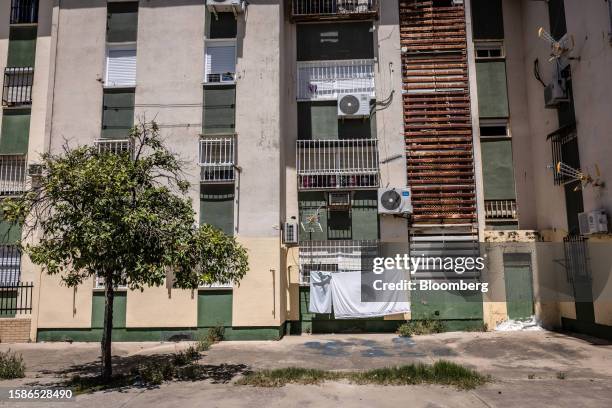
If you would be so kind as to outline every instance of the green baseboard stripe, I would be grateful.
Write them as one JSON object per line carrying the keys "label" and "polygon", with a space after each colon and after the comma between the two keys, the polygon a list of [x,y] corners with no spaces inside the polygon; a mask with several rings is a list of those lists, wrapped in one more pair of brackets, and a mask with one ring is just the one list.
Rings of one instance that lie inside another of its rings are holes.
{"label": "green baseboard stripe", "polygon": [[597,324],[597,323],[581,321],[579,320],[562,317],[562,326],[564,330],[587,335],[612,341],[612,326]]}
{"label": "green baseboard stripe", "polygon": [[[113,341],[123,342],[160,341],[193,341],[205,337],[208,331],[209,327],[202,327],[198,328],[115,328],[113,331]],[[42,328],[38,330],[37,341],[47,341],[51,342],[64,341],[87,342],[96,342],[101,341],[102,335],[102,329],[98,328],[85,329],[46,329]],[[284,325],[279,327],[225,327],[225,340],[231,341],[250,340],[278,340],[283,337],[285,332]]]}
{"label": "green baseboard stripe", "polygon": [[[399,320],[365,319],[346,320],[312,319],[314,320],[293,321],[287,322],[286,333],[292,335],[298,335],[306,333],[320,334],[333,333],[393,333],[397,331],[398,327],[407,321]],[[446,331],[471,331],[483,329],[483,321],[480,319],[441,319],[445,326]]]}

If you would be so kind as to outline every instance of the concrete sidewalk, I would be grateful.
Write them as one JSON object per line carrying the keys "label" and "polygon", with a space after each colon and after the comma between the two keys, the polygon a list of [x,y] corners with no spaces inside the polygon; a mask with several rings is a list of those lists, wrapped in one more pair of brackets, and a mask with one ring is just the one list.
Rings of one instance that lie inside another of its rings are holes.
{"label": "concrete sidewalk", "polygon": [[[532,332],[482,333],[449,333],[411,338],[402,338],[389,334],[363,335],[327,335],[287,337],[278,342],[222,342],[204,354],[200,363],[211,367],[210,380],[197,382],[172,382],[150,391],[137,388],[78,396],[77,406],[101,406],[143,407],[149,405],[168,407],[209,406],[232,407],[247,406],[349,406],[393,406],[404,405],[428,407],[535,407],[539,406],[580,407],[610,407],[612,402],[612,345],[590,339],[582,339],[544,331]],[[257,389],[235,386],[231,382],[246,369],[277,368],[290,366],[342,370],[355,370],[422,362],[432,362],[442,358],[475,368],[484,374],[493,375],[494,382],[470,392],[437,386],[417,386],[401,387],[359,386],[343,383],[327,383],[321,386],[289,386],[277,389]],[[1,387],[58,382],[59,377],[82,373],[95,372],[98,368],[99,345],[90,343],[40,343],[32,344],[0,345],[0,350],[12,349],[23,354],[27,367],[27,379],[0,382]],[[148,355],[172,353],[186,348],[188,343],[116,343],[113,350],[118,370],[126,369]],[[44,404],[30,406],[50,406]]]}

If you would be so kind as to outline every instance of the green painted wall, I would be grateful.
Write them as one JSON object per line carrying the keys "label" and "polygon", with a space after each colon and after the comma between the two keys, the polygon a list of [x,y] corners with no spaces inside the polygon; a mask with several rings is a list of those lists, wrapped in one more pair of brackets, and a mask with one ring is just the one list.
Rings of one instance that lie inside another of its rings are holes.
{"label": "green painted wall", "polygon": [[201,184],[200,201],[200,224],[208,224],[220,229],[228,235],[234,235],[234,209],[235,189],[234,184]]}
{"label": "green painted wall", "polygon": [[300,241],[316,241],[327,240],[327,228],[328,230],[327,221],[326,198],[324,192],[298,192],[299,221],[307,227],[307,217],[308,217],[316,213],[317,209],[319,209],[319,221],[321,225],[321,229],[315,229],[311,234],[301,228],[300,233]]}
{"label": "green painted wall", "polygon": [[3,111],[2,128],[0,134],[0,154],[15,155],[27,154],[29,137],[31,111],[28,109],[21,110],[5,109]]}
{"label": "green painted wall", "polygon": [[352,240],[375,240],[379,238],[379,232],[378,199],[376,191],[357,191],[353,193],[351,210],[352,216]]}
{"label": "green painted wall", "polygon": [[12,26],[10,30],[7,62],[6,67],[34,67],[35,63],[35,59],[37,32],[37,26]]}
{"label": "green painted wall", "polygon": [[134,113],[135,93],[134,89],[105,89],[103,97],[102,138],[111,139],[124,139],[128,137],[130,130],[134,125]]}
{"label": "green painted wall", "polygon": [[297,55],[298,61],[332,60],[351,59],[369,59],[374,58],[374,38],[371,22],[351,22],[339,24],[334,23],[328,24],[301,24],[297,25],[297,44],[299,44]]}
{"label": "green painted wall", "polygon": [[509,264],[504,264],[504,274],[506,294],[506,299],[508,315],[510,319],[525,319],[531,317],[534,313],[532,278],[531,268],[529,265]]}
{"label": "green painted wall", "polygon": [[233,294],[232,290],[201,290],[198,294],[198,308],[197,321],[198,327],[212,327],[217,326],[232,327],[232,312]]}
{"label": "green painted wall", "polygon": [[[115,292],[113,307],[113,328],[125,328],[126,324],[126,308],[127,292],[123,291]],[[103,291],[93,291],[92,308],[92,328],[103,328],[104,318],[105,295]]]}
{"label": "green painted wall", "polygon": [[235,133],[235,86],[214,86],[204,87],[203,129],[203,133],[208,135],[217,134],[231,134]]}
{"label": "green painted wall", "polygon": [[419,319],[431,317],[434,316],[442,320],[469,320],[474,319],[482,321],[483,316],[482,303],[482,292],[424,291],[416,291],[412,293],[411,299],[412,319]]}
{"label": "green painted wall", "polygon": [[[209,328],[132,328],[118,328],[113,330],[113,341],[137,342],[150,341],[168,341],[197,340],[206,336]],[[102,337],[102,328],[86,329],[53,329],[39,328],[37,334],[37,342],[48,341],[66,341],[99,342]],[[279,327],[238,327],[225,329],[225,340],[229,341],[270,340],[280,340],[284,335],[284,325]]]}
{"label": "green painted wall", "polygon": [[5,221],[0,220],[0,244],[13,244],[17,243],[21,240],[22,230],[21,226],[17,225],[13,225]]}
{"label": "green painted wall", "polygon": [[511,140],[510,140],[481,141],[483,176],[484,180],[484,190],[485,200],[516,199],[512,151],[512,144]]}
{"label": "green painted wall", "polygon": [[107,28],[107,42],[135,42],[137,39],[138,17],[138,1],[133,2],[117,3],[119,2],[108,3]]}
{"label": "green painted wall", "polygon": [[479,106],[479,116],[482,118],[495,118],[508,117],[509,113],[507,92],[506,69],[504,61],[489,61],[485,62],[478,62],[476,65]]}
{"label": "green painted wall", "polygon": [[302,102],[298,103],[298,140],[326,140],[376,138],[376,117],[374,114],[371,118],[347,119],[339,119],[337,111],[337,101],[326,101],[324,102]]}
{"label": "green painted wall", "polygon": [[322,230],[316,230],[311,235],[301,230],[301,241],[334,240],[374,240],[379,238],[379,221],[377,207],[377,191],[355,191],[352,197],[352,205],[350,210],[330,210],[326,208],[327,200],[326,192],[299,192],[298,197],[300,220],[306,225],[306,219],[320,208],[319,215]]}

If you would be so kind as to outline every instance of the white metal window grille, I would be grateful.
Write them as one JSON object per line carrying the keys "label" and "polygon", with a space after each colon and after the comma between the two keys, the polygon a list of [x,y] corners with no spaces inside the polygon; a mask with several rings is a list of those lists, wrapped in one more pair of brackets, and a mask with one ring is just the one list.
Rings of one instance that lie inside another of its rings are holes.
{"label": "white metal window grille", "polygon": [[337,0],[333,1],[327,0],[293,0],[292,9],[292,15],[295,19],[299,17],[318,16],[350,15],[359,14],[375,14],[378,9],[378,0]]}
{"label": "white metal window grille", "polygon": [[368,59],[361,59],[357,60],[339,60],[298,62],[297,69],[297,100],[335,100],[342,95],[358,93],[370,94],[371,98],[375,98],[374,60]]}
{"label": "white metal window grille", "polygon": [[360,241],[342,240],[337,241],[306,241],[301,243],[299,249],[300,280],[300,284],[305,285],[309,284],[310,280],[310,271],[316,270],[321,271],[335,272],[342,271],[361,271],[368,270],[372,267],[373,259],[379,254],[379,241],[375,240],[364,240]]}
{"label": "white metal window grille", "polygon": [[25,155],[0,155],[0,195],[7,196],[19,194],[25,191],[26,187],[27,163],[27,159]]}
{"label": "white metal window grille", "polygon": [[208,137],[200,139],[199,156],[199,164],[201,167],[201,182],[213,183],[226,182],[231,182],[235,180],[235,166],[236,162],[235,135],[225,136]]}
{"label": "white metal window grille", "polygon": [[305,190],[347,188],[374,188],[379,186],[379,159],[377,143],[377,139],[349,139],[345,140],[297,140],[297,166],[298,180],[300,189]]}
{"label": "white metal window grille", "polygon": [[[105,279],[102,277],[96,276],[94,286],[95,289],[105,289]],[[123,284],[118,284],[120,285],[115,285],[115,288],[118,289],[127,289],[127,285]]]}
{"label": "white metal window grille", "polygon": [[109,48],[107,52],[106,70],[105,87],[132,87],[136,86],[136,55],[137,55],[135,46],[130,47],[122,46],[123,47]]}
{"label": "white metal window grille", "polygon": [[15,245],[5,245],[0,245],[0,286],[14,285],[20,282],[21,264],[21,250]]}
{"label": "white metal window grille", "polygon": [[517,209],[515,200],[485,200],[485,215],[487,219],[495,220],[496,219],[517,219]]}
{"label": "white metal window grille", "polygon": [[475,47],[475,57],[477,60],[500,59],[505,58],[505,49],[504,45],[502,41],[477,41],[474,43]]}
{"label": "white metal window grille", "polygon": [[5,67],[2,101],[3,105],[5,106],[28,105],[32,103],[32,91],[34,76],[34,71],[33,67]]}
{"label": "white metal window grille", "polygon": [[209,40],[206,42],[205,55],[205,64],[204,83],[234,83],[236,70],[236,44],[234,40]]}
{"label": "white metal window grille", "polygon": [[132,151],[132,141],[129,139],[98,139],[94,141],[94,146],[96,146],[100,152],[108,152],[116,154],[123,153],[128,151]]}

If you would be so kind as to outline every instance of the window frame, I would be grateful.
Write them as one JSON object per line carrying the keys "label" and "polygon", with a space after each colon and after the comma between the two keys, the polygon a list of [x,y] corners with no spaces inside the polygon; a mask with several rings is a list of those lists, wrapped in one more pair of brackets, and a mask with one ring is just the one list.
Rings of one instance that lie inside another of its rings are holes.
{"label": "window frame", "polygon": [[[505,60],[506,56],[504,40],[474,40],[475,56],[475,60],[478,61],[501,60]],[[493,50],[500,50],[500,56],[485,56],[487,57],[478,56],[478,51],[488,51],[489,53]]]}
{"label": "window frame", "polygon": [[[104,89],[121,89],[123,88],[128,89],[135,88],[137,84],[137,65],[138,61],[137,42],[130,42],[128,43],[115,43],[107,44],[106,51],[105,59],[104,82]],[[134,71],[134,79],[133,83],[125,83],[115,84],[117,83],[110,84],[109,77],[109,63],[111,59],[110,54],[114,51],[133,51],[136,64]]]}

